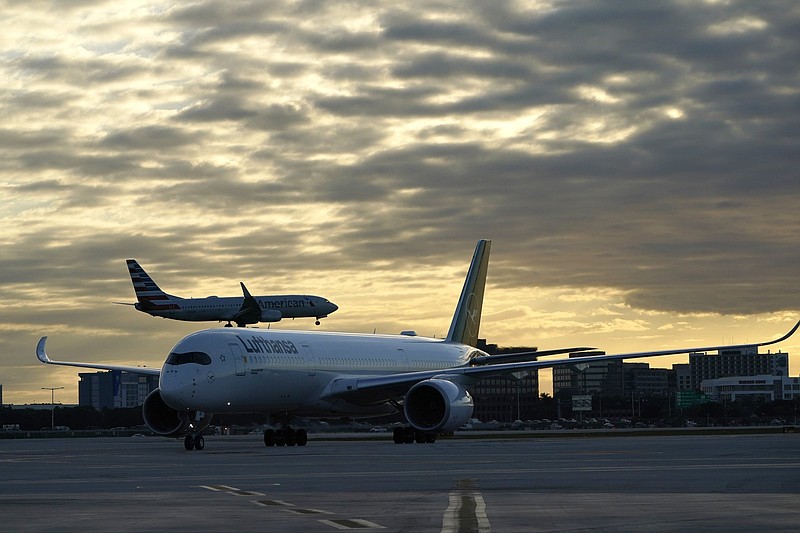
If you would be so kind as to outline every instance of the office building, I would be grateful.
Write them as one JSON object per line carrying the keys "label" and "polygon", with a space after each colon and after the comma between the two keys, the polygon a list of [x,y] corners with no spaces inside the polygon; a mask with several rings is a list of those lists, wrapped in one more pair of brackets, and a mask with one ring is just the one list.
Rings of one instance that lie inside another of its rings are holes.
{"label": "office building", "polygon": [[579,358],[588,356],[605,355],[600,351],[584,351],[586,352],[573,353],[569,355],[570,359],[575,359],[575,365],[564,365],[553,368],[553,383],[554,395],[565,392],[574,395],[579,395],[600,393],[608,395],[622,395],[624,390],[623,361],[617,360],[603,362],[581,363]]}
{"label": "office building", "polygon": [[675,390],[675,371],[662,368],[650,368],[649,363],[623,363],[624,389],[623,394],[628,395],[633,394],[639,396],[668,396],[670,392]]}
{"label": "office building", "polygon": [[[519,372],[519,376],[509,376],[495,377],[479,380],[471,390],[475,404],[474,417],[484,422],[495,420],[501,422],[512,422],[517,419],[522,420],[532,419],[536,403],[539,397],[538,371]],[[510,353],[535,351],[537,347],[499,347],[495,344],[487,344],[484,339],[479,339],[478,348],[491,355]]]}
{"label": "office building", "polygon": [[788,354],[783,352],[759,354],[756,346],[742,349],[734,350],[721,350],[717,354],[691,353],[689,357],[691,388],[695,390],[700,390],[702,381],[733,376],[789,376]]}
{"label": "office building", "polygon": [[106,408],[125,408],[141,406],[148,394],[158,386],[158,376],[143,375],[114,371],[86,373],[79,373],[79,405],[93,407],[98,410]]}

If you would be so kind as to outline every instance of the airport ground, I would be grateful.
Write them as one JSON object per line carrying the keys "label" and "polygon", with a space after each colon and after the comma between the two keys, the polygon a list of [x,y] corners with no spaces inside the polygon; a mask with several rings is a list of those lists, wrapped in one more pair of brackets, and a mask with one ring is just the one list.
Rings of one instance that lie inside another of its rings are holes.
{"label": "airport ground", "polygon": [[0,440],[0,527],[4,531],[233,531],[330,532],[350,529],[416,532],[462,531],[527,532],[799,531],[800,527],[800,433],[708,434],[688,434],[560,438],[521,434],[512,438],[441,438],[434,444],[394,445],[389,435],[356,440],[330,439],[312,435],[306,447],[265,448],[258,435],[207,437],[204,451],[185,452],[181,441],[156,437]]}

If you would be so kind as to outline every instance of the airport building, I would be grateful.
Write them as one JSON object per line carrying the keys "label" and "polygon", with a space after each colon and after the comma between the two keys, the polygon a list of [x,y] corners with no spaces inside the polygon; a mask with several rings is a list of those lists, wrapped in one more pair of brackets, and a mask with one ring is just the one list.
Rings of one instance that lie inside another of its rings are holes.
{"label": "airport building", "polygon": [[794,377],[767,375],[760,375],[756,376],[733,376],[702,381],[702,391],[714,401],[720,403],[728,403],[745,398],[753,399],[757,402],[770,402],[778,400],[794,400],[800,397],[800,377]]}
{"label": "airport building", "polygon": [[158,386],[158,376],[142,375],[116,371],[107,372],[79,373],[80,380],[78,385],[80,406],[90,406],[99,410],[104,409],[137,407],[142,405],[148,394]]}

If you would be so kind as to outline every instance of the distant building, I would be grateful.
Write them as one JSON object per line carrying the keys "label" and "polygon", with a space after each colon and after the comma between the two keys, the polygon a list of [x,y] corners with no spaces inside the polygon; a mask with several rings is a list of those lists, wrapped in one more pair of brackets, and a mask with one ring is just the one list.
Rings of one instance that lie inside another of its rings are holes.
{"label": "distant building", "polygon": [[750,398],[760,402],[770,402],[778,400],[792,400],[800,398],[800,377],[794,377],[767,375],[759,375],[755,376],[734,376],[705,380],[701,384],[703,392],[716,402],[723,403],[729,403],[744,398]]}
{"label": "distant building", "polygon": [[788,354],[783,352],[759,354],[756,346],[742,349],[734,350],[721,350],[717,354],[695,353],[689,354],[690,377],[692,389],[700,390],[702,381],[733,376],[789,376]]}
{"label": "distant building", "polygon": [[158,386],[158,376],[143,375],[116,371],[85,373],[79,373],[80,380],[78,385],[80,406],[90,406],[96,409],[113,408],[125,408],[141,406],[148,394]]}
{"label": "distant building", "polygon": [[696,390],[692,385],[691,371],[691,367],[687,362],[682,364],[673,364],[672,370],[675,372],[676,390],[683,391]]}
{"label": "distant building", "polygon": [[575,365],[566,365],[553,367],[553,385],[554,395],[562,394],[575,395],[593,394],[622,395],[624,388],[623,362],[618,360],[584,363],[579,362],[581,357],[602,355],[606,352],[598,351],[587,351],[569,354],[569,359],[575,359]]}
{"label": "distant building", "polygon": [[[474,417],[484,422],[495,420],[502,422],[512,422],[517,419],[524,420],[533,418],[534,409],[539,397],[538,371],[526,371],[517,376],[508,376],[487,378],[478,381],[471,391],[475,404]],[[535,351],[537,347],[499,347],[495,344],[487,344],[484,339],[479,339],[478,348],[491,355],[510,353]]]}
{"label": "distant building", "polygon": [[670,392],[676,389],[675,371],[662,368],[650,368],[649,363],[640,363],[623,363],[624,389],[623,394],[628,395],[633,394],[637,396],[669,396]]}

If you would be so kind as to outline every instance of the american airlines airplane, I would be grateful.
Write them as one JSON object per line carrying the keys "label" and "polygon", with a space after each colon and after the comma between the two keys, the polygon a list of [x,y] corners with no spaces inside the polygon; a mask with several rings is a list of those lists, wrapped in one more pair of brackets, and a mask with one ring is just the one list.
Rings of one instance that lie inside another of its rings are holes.
{"label": "american airlines airplane", "polygon": [[312,317],[316,318],[316,325],[320,324],[319,319],[326,317],[338,309],[337,305],[322,297],[306,295],[252,296],[243,283],[240,282],[244,297],[223,297],[211,296],[203,298],[182,298],[163,292],[135,259],[128,259],[127,264],[138,302],[132,305],[138,310],[154,316],[183,321],[226,321],[229,327],[233,321],[239,327],[260,322],[277,322],[284,318]]}
{"label": "american airlines airplane", "polygon": [[[395,429],[394,443],[434,442],[438,433],[453,431],[466,423],[473,414],[473,399],[469,390],[481,378],[576,363],[575,358],[540,361],[535,357],[590,349],[581,347],[493,356],[476,349],[491,241],[481,240],[477,245],[446,339],[420,338],[410,331],[400,335],[361,334],[246,328],[216,328],[195,332],[181,339],[170,352],[160,370],[141,367],[51,360],[45,352],[46,337],[41,338],[35,351],[41,363],[159,375],[159,387],[150,393],[143,405],[143,420],[155,434],[183,439],[186,450],[205,448],[202,432],[210,423],[212,414],[265,412],[279,417],[282,429],[264,431],[264,445],[306,445],[307,431],[289,427],[290,417],[340,417],[367,418],[402,412],[409,426]],[[703,352],[744,346],[709,346],[657,351],[582,357],[580,363]],[[798,329],[799,323],[780,339],[746,346],[764,346],[784,341]]]}

